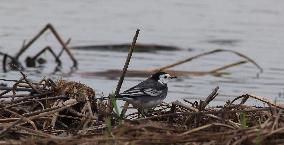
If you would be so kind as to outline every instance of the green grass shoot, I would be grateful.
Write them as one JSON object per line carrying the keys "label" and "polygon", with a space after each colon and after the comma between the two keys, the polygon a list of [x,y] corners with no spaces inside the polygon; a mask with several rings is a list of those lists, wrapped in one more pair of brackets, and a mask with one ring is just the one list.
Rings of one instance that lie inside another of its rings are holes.
{"label": "green grass shoot", "polygon": [[262,144],[261,141],[262,143],[261,133],[261,129],[258,129],[257,134],[256,141],[256,145],[261,145]]}
{"label": "green grass shoot", "polygon": [[240,126],[242,129],[247,128],[247,123],[246,114],[243,112],[241,112],[240,115],[240,122],[241,126]]}
{"label": "green grass shoot", "polygon": [[111,119],[110,117],[107,117],[105,121],[106,121],[107,129],[109,135],[111,135],[112,128]]}
{"label": "green grass shoot", "polygon": [[115,110],[115,112],[119,117],[120,114],[116,100],[115,95],[114,94],[110,94],[110,96],[111,102]]}

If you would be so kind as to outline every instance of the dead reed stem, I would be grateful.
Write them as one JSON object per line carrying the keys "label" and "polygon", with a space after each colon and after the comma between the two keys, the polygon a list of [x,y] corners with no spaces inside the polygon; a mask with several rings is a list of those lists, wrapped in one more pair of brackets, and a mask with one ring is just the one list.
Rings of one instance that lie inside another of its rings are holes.
{"label": "dead reed stem", "polygon": [[[111,112],[107,112],[109,102],[106,99],[101,101],[87,97],[94,95],[87,93],[89,88],[73,82],[60,81],[55,83],[46,83],[54,81],[47,79],[41,80],[40,83],[30,82],[30,86],[23,77],[17,81],[13,81],[16,95],[9,95],[12,93],[13,87],[0,88],[1,91],[11,91],[7,93],[1,93],[0,104],[0,127],[2,130],[0,133],[4,137],[5,141],[15,141],[14,137],[22,138],[20,144],[34,144],[37,142],[48,143],[45,141],[51,141],[55,144],[86,144],[90,143],[103,144],[124,144],[128,143],[141,144],[162,144],[160,143],[184,144],[211,143],[212,145],[223,144],[243,144],[247,143],[254,144],[261,141],[262,144],[267,144],[280,143],[283,139],[284,129],[284,121],[282,107],[262,97],[251,95],[243,95],[233,100],[221,107],[206,107],[217,97],[219,86],[214,89],[202,103],[198,104],[185,101],[185,103],[178,101],[168,104],[162,104],[158,107],[148,112],[149,116],[145,118],[140,118],[136,111],[120,119]],[[268,107],[258,107],[244,105],[250,97],[264,103],[269,103]],[[246,128],[241,128],[240,113],[245,114],[246,120]],[[10,97],[15,97],[14,101],[1,101]],[[111,127],[106,124],[107,117],[111,120]],[[237,104],[232,104],[238,99],[242,99],[241,103]],[[32,87],[34,87],[40,91],[36,92]],[[77,98],[82,93],[82,98]],[[82,86],[79,88],[71,86]],[[112,136],[109,136],[108,130]],[[92,113],[96,115],[91,116]]]}
{"label": "dead reed stem", "polygon": [[132,43],[130,48],[129,49],[128,55],[125,62],[122,73],[118,82],[115,93],[115,96],[119,96],[118,95],[120,91],[120,89],[122,85],[126,72],[132,56],[133,51],[135,47],[135,46],[139,33],[139,31],[141,30],[137,29],[135,35],[134,35]]}
{"label": "dead reed stem", "polygon": [[[31,40],[26,43],[28,44],[23,45],[23,46],[20,50],[16,55],[14,58],[16,59],[14,60],[19,60],[19,57],[41,36],[48,30],[50,30],[55,37],[61,45],[62,47],[67,53],[70,58],[73,62],[73,66],[76,67],[78,66],[78,62],[77,61],[73,55],[70,50],[67,46],[67,44],[70,42],[65,43],[53,26],[54,25],[48,24],[44,27],[44,28],[39,31]],[[56,60],[58,60],[62,52],[60,52],[58,56],[56,54],[55,57],[56,55]]]}
{"label": "dead reed stem", "polygon": [[[239,52],[231,50],[217,49],[207,52],[202,53],[195,56],[191,57],[188,58],[174,63],[169,65],[164,66],[157,68],[152,69],[148,69],[148,71],[153,72],[157,71],[166,70],[170,68],[174,67],[178,65],[180,65],[187,62],[191,61],[200,57],[215,53],[224,52],[230,52],[239,56],[245,59],[255,65],[260,71],[261,72],[263,71],[262,67],[255,62],[254,60],[243,54]],[[233,64],[234,66],[237,65],[244,63],[245,62],[237,62],[239,63]],[[222,68],[224,69],[227,67]]]}
{"label": "dead reed stem", "polygon": [[[115,96],[118,96],[123,82],[126,72],[128,68],[128,66],[130,62],[134,48],[135,48],[135,46],[139,33],[139,31],[141,30],[137,29],[135,35],[134,35],[132,43],[130,48],[129,49],[128,55],[125,62],[122,73],[121,74],[120,78],[117,85],[115,92]],[[113,105],[111,99],[109,101],[109,111],[112,111],[113,109]]]}

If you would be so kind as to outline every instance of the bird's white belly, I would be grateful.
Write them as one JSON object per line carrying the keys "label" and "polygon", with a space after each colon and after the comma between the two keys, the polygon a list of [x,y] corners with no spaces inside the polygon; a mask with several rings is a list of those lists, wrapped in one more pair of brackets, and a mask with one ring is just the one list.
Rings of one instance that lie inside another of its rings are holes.
{"label": "bird's white belly", "polygon": [[163,100],[164,99],[158,99],[146,101],[145,102],[143,101],[130,98],[124,98],[124,100],[128,102],[134,106],[136,108],[146,109],[156,107],[156,106],[161,104]]}

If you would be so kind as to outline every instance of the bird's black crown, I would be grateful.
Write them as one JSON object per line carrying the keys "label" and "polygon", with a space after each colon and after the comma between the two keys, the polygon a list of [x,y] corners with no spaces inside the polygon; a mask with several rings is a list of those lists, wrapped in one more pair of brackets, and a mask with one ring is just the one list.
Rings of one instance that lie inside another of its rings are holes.
{"label": "bird's black crown", "polygon": [[159,80],[159,76],[167,73],[164,72],[158,72],[154,74],[150,77],[153,79],[157,81]]}

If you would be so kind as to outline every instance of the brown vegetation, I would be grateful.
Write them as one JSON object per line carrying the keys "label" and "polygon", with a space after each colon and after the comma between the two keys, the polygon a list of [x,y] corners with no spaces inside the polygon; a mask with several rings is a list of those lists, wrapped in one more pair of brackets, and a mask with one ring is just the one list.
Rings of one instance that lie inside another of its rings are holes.
{"label": "brown vegetation", "polygon": [[[96,98],[93,90],[85,85],[79,83],[60,80],[56,82],[48,79],[36,83],[30,82],[22,72],[23,77],[19,80],[14,82],[13,87],[1,87],[1,109],[0,114],[1,140],[0,144],[65,144],[279,144],[283,143],[284,131],[284,121],[283,110],[284,108],[261,97],[250,95],[243,95],[231,101],[227,101],[223,106],[208,107],[208,105],[218,94],[218,87],[208,96],[206,100],[198,102],[190,102],[186,100],[182,102],[178,101],[168,104],[163,104],[146,114],[147,117],[142,117],[136,112],[121,117],[113,111],[108,112],[108,104],[107,100]],[[266,104],[269,107],[259,107],[244,105],[248,99],[255,99]],[[236,103],[240,98],[240,102]]]}

